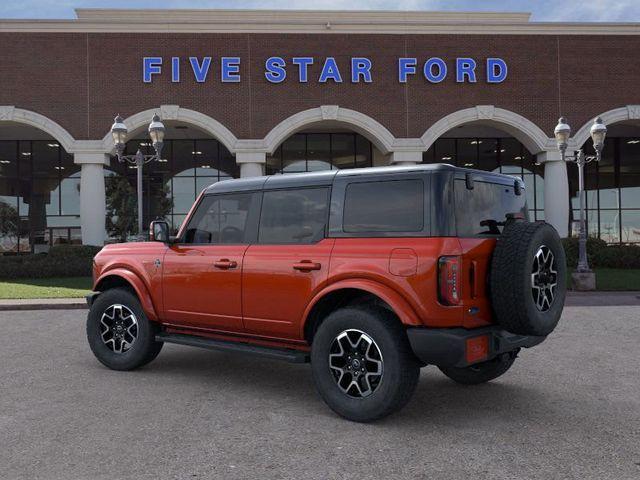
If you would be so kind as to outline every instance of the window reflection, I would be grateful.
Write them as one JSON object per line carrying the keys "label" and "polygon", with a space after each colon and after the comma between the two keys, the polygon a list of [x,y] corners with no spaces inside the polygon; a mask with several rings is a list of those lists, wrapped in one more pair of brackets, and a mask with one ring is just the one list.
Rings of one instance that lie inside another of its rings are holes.
{"label": "window reflection", "polygon": [[36,140],[6,141],[0,141],[0,253],[45,252],[53,245],[65,243],[79,243],[80,233],[79,206],[79,177],[80,167],[73,163],[73,156],[69,154],[54,140]]}
{"label": "window reflection", "polygon": [[300,133],[293,135],[283,142],[273,154],[267,156],[266,171],[267,175],[281,173],[296,173],[323,170],[372,167],[373,146],[370,141],[361,135],[354,133]]}
{"label": "window reflection", "polygon": [[[221,180],[239,177],[239,170],[234,157],[221,143],[214,139],[172,140],[165,140],[161,161],[151,162],[143,166],[143,225],[147,225],[152,219],[163,218],[169,222],[173,232],[177,231],[197,197],[203,189]],[[137,171],[128,164],[120,164],[116,158],[112,158],[109,176],[117,175],[126,177],[135,194]],[[153,154],[153,148],[148,139],[137,139],[127,143],[126,152],[134,154],[139,147],[144,154]]]}
{"label": "window reflection", "polygon": [[531,218],[535,220],[544,220],[544,168],[535,164],[535,158],[516,138],[483,138],[469,137],[467,138],[439,138],[428,151],[423,154],[423,163],[449,163],[460,167],[487,170],[520,177],[525,183],[528,207]]}
{"label": "window reflection", "polygon": [[[624,137],[607,137],[601,161],[589,163],[585,169],[585,185],[588,216],[588,230],[590,235],[596,236],[610,243],[639,243],[640,219],[638,215],[640,208],[640,143],[636,138]],[[573,210],[572,217],[574,221],[579,220],[578,174],[576,165],[568,164],[568,172],[571,202]],[[590,139],[583,147],[585,152],[593,152],[592,143]]]}

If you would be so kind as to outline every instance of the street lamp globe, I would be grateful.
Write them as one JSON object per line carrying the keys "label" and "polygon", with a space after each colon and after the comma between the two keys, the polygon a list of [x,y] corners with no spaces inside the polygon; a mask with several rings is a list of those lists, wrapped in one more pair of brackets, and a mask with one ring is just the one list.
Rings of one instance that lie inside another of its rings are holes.
{"label": "street lamp globe", "polygon": [[594,148],[599,155],[602,151],[607,130],[607,129],[600,117],[597,117],[591,127],[590,132],[593,143]]}
{"label": "street lamp globe", "polygon": [[151,123],[149,124],[148,131],[152,141],[154,147],[158,156],[160,156],[160,151],[162,150],[163,142],[165,134],[165,127],[160,118],[158,114],[154,114]]}
{"label": "street lamp globe", "polygon": [[114,122],[111,128],[111,132],[114,142],[115,147],[119,152],[123,151],[126,142],[128,131],[123,119],[120,115],[115,117]]}
{"label": "street lamp globe", "polygon": [[557,125],[554,130],[554,134],[556,139],[559,150],[564,153],[567,147],[571,132],[571,129],[564,117],[561,117],[559,120]]}

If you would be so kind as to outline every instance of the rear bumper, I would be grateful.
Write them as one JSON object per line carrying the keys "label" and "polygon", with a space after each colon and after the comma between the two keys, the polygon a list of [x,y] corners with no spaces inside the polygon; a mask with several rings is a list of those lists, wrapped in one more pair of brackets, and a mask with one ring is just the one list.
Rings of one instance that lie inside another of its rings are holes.
{"label": "rear bumper", "polygon": [[413,352],[423,363],[440,366],[463,367],[490,360],[503,353],[511,352],[520,348],[529,348],[539,344],[545,340],[546,336],[532,336],[512,334],[496,326],[468,330],[463,328],[434,329],[430,328],[408,328],[407,333]]}

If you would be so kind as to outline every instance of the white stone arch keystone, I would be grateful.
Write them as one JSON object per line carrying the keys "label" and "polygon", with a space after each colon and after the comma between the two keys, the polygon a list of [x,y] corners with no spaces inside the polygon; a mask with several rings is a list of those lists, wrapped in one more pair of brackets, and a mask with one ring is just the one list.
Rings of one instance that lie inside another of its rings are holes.
{"label": "white stone arch keystone", "polygon": [[444,117],[436,122],[422,135],[421,139],[427,149],[431,147],[436,140],[453,128],[473,122],[481,122],[495,126],[510,134],[524,144],[529,151],[534,154],[554,148],[554,140],[546,135],[544,131],[528,119],[514,112],[490,105],[481,105],[456,111]]}
{"label": "white stone arch keystone", "polygon": [[335,105],[324,105],[319,107],[301,111],[285,119],[275,126],[263,139],[263,145],[268,153],[273,153],[279,145],[292,135],[310,125],[322,122],[330,122],[340,124],[366,137],[384,154],[390,153],[394,148],[395,138],[393,134],[379,122],[365,114]]}

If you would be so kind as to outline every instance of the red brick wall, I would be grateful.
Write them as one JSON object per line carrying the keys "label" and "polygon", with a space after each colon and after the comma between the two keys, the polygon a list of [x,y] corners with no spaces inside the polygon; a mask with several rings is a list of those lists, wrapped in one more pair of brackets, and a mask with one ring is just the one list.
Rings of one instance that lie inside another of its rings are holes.
{"label": "red brick wall", "polygon": [[[418,137],[434,122],[451,112],[480,104],[490,104],[513,111],[531,120],[551,135],[558,116],[564,113],[576,129],[598,113],[629,104],[640,104],[640,64],[635,58],[640,48],[640,36],[410,35],[196,34],[0,33],[0,105],[13,105],[40,113],[58,122],[77,139],[103,138],[117,112],[125,116],[163,104],[175,104],[207,114],[224,124],[239,138],[261,138],[281,120],[299,111],[325,104],[335,104],[362,112],[378,120],[398,137]],[[264,60],[273,54],[289,59],[293,56],[313,56],[316,62],[310,69],[309,84],[297,83],[297,70],[289,66],[287,81],[273,85],[264,79]],[[430,84],[420,75],[422,62],[433,55],[447,60],[449,71],[447,79],[439,84]],[[373,84],[349,82],[349,58],[362,55],[373,60]],[[503,84],[487,84],[484,78],[484,60],[490,56],[505,58],[509,67],[509,76]],[[478,61],[478,83],[455,83],[454,60],[458,56],[470,56]],[[241,56],[241,83],[220,83],[220,56]],[[325,56],[336,56],[344,79],[342,84],[316,83]],[[188,56],[213,56],[212,66],[206,84],[195,83],[188,62]],[[155,76],[152,84],[142,83],[142,59],[145,55],[165,57],[163,76]],[[405,84],[399,84],[397,77],[397,59],[404,56],[419,58],[418,73]],[[170,62],[172,56],[182,57],[181,83],[170,83]]]}

